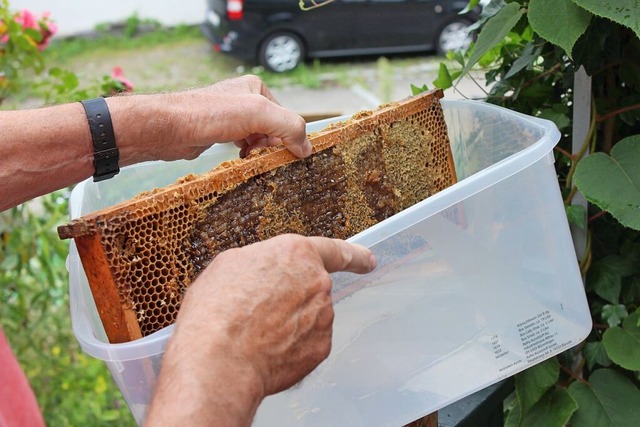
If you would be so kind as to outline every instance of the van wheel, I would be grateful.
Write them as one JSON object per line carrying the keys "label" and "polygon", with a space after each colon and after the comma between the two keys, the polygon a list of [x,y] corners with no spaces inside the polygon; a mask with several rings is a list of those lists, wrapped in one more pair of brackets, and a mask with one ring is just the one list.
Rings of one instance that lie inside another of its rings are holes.
{"label": "van wheel", "polygon": [[291,70],[297,67],[300,62],[304,59],[304,48],[301,39],[297,36],[291,33],[281,33],[270,34],[263,42],[259,50],[259,55],[258,59],[261,65],[267,69],[274,72],[283,72]]}
{"label": "van wheel", "polygon": [[474,39],[474,34],[469,31],[469,27],[471,26],[471,22],[463,18],[454,18],[445,24],[439,31],[435,41],[435,46],[438,53],[444,55],[450,51],[467,50]]}

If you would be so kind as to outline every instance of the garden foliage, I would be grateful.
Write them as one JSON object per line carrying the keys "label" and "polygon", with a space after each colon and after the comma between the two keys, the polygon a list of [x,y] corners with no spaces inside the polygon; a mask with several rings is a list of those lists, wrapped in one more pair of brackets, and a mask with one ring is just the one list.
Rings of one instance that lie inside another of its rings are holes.
{"label": "garden foliage", "polygon": [[[65,265],[69,242],[58,239],[56,228],[68,219],[68,190],[63,190],[0,213],[0,324],[30,381],[47,424],[52,426],[109,425],[134,425],[133,420],[123,399],[104,363],[87,355],[80,349],[71,329],[69,310],[68,277]],[[129,89],[120,69],[117,75],[101,77],[83,87],[74,73],[60,68],[47,68],[42,52],[47,48],[50,38],[56,31],[56,25],[47,14],[36,15],[27,10],[12,11],[7,0],[0,0],[0,109],[3,102],[14,103],[25,93],[42,104],[69,101],[109,94]]]}
{"label": "garden foliage", "polygon": [[[563,136],[556,148],[556,167],[570,222],[587,229],[587,246],[585,256],[579,260],[593,319],[593,329],[587,340],[575,348],[517,375],[515,392],[506,405],[506,426],[640,426],[640,48],[640,4],[635,0],[491,0],[484,9],[475,46],[467,53],[451,53],[447,64],[442,64],[434,85],[443,88],[453,87],[461,77],[478,68],[483,68],[489,86],[487,101],[527,114],[553,120]],[[574,73],[583,66],[592,81],[592,114],[587,136],[578,152],[572,153],[572,111],[574,96]],[[588,211],[571,203],[579,190],[590,203]]]}

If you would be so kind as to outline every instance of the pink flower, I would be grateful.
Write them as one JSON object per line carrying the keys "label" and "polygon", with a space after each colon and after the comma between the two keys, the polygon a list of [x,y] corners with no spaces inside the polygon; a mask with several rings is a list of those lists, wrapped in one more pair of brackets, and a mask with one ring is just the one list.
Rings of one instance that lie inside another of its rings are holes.
{"label": "pink flower", "polygon": [[[16,14],[14,19],[18,23],[25,29],[31,29],[38,30],[41,34],[41,40],[37,43],[37,48],[41,51],[45,50],[48,45],[49,45],[50,39],[58,30],[57,26],[54,22],[50,20],[50,12],[44,12],[40,17],[25,9]],[[1,42],[8,42],[8,34],[2,38]]]}
{"label": "pink flower", "polygon": [[7,33],[6,35],[7,29],[3,21],[0,18],[0,43],[7,43],[9,37]]}
{"label": "pink flower", "polygon": [[39,22],[40,31],[42,35],[42,39],[38,46],[39,50],[42,51],[49,45],[50,39],[57,32],[58,28],[55,22],[51,21],[49,17],[51,12],[43,12],[42,17]]}
{"label": "pink flower", "polygon": [[15,21],[20,24],[24,28],[30,28],[39,30],[40,28],[39,23],[38,25],[38,20],[35,15],[28,10],[26,9],[19,12],[15,18]]}
{"label": "pink flower", "polygon": [[42,16],[39,23],[42,30],[47,32],[51,35],[55,35],[56,32],[57,34],[58,29],[57,24],[53,21],[50,18],[50,12],[46,11],[42,13]]}
{"label": "pink flower", "polygon": [[124,92],[132,92],[134,87],[131,81],[125,77],[122,68],[119,66],[117,66],[113,68],[112,73],[111,75],[113,79],[120,83],[124,88]]}

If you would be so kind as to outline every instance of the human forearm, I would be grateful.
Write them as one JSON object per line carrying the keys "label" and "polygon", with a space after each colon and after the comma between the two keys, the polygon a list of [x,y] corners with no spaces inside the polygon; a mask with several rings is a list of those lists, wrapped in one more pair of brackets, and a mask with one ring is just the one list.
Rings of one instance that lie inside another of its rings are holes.
{"label": "human forearm", "polygon": [[91,139],[83,107],[78,103],[40,109],[17,111],[0,111],[0,182],[2,182],[2,196],[0,200],[0,211],[16,205],[31,198],[75,183],[91,175],[93,170],[91,146]]}
{"label": "human forearm", "polygon": [[[93,156],[93,145],[85,112],[80,102],[31,110],[0,111],[0,158],[2,162],[0,173],[3,190],[0,211],[32,198],[76,183],[89,177],[94,173]],[[130,97],[117,97],[107,99],[120,156],[120,167],[147,160],[156,159],[157,146],[169,144],[171,136],[169,131],[171,108],[160,108],[161,100],[147,100],[142,96]]]}
{"label": "human forearm", "polygon": [[[207,331],[207,338],[215,335],[217,344],[213,344],[202,336],[197,336],[186,329],[178,330],[182,326],[177,324],[177,329],[169,344],[163,360],[162,374],[156,387],[157,391],[145,421],[146,426],[170,426],[245,427],[250,426],[257,409],[265,393],[260,387],[261,382],[246,360],[234,360],[233,340],[220,340],[225,333]],[[215,322],[212,318],[211,329],[215,329]]]}
{"label": "human forearm", "polygon": [[[107,98],[117,146],[120,152],[119,165],[124,166],[148,160],[162,160],[193,159],[214,143],[232,141],[241,148],[240,155],[246,155],[251,149],[282,143],[296,156],[303,157],[311,154],[311,146],[305,135],[305,122],[299,115],[285,109],[278,104],[261,81],[254,75],[224,81],[214,85],[187,91],[146,95],[126,95]],[[91,176],[94,172],[92,140],[85,112],[80,102],[59,106],[19,111],[0,111],[0,178],[3,190],[0,202],[0,211],[9,208],[29,199],[73,184]]]}

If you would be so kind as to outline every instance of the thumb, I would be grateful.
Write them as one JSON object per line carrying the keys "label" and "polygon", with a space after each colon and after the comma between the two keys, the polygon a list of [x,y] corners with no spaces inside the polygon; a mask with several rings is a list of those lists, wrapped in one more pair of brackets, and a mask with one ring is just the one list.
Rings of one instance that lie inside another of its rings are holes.
{"label": "thumb", "polygon": [[309,156],[312,152],[312,146],[306,135],[306,124],[304,119],[299,115],[285,108],[261,95],[250,95],[259,99],[254,99],[254,105],[259,110],[250,116],[249,121],[249,133],[261,133],[266,135],[271,138],[278,138],[289,151],[297,157],[302,158]]}
{"label": "thumb", "polygon": [[342,240],[322,237],[309,237],[310,241],[320,256],[324,264],[325,269],[330,273],[341,271],[347,271],[361,274],[371,272],[377,265],[375,258],[369,249],[359,245],[349,243]]}

